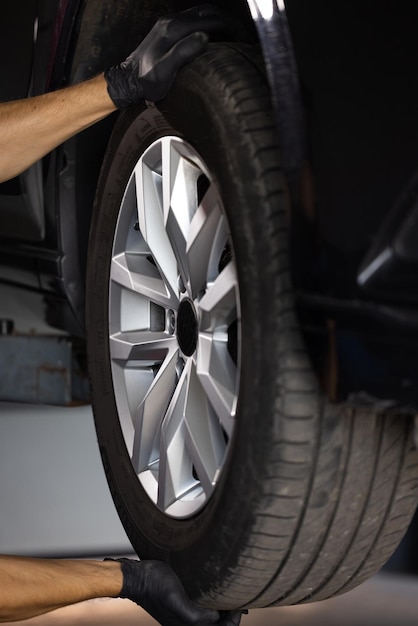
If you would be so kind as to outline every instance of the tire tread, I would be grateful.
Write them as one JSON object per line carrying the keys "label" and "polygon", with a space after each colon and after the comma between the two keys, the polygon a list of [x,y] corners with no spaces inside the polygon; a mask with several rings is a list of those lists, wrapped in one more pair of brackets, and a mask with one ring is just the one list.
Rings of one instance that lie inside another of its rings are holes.
{"label": "tire tread", "polygon": [[[395,494],[408,485],[400,479],[406,469],[391,476],[399,466],[403,452],[398,443],[404,439],[410,418],[396,415],[392,418],[396,423],[396,438],[391,437],[387,416],[370,411],[327,406],[325,412],[342,414],[334,420],[335,435],[346,450],[338,468],[339,494],[326,493],[330,501],[324,514],[328,522],[319,530],[317,520],[313,520],[310,533],[318,532],[320,537],[313,555],[301,569],[298,553],[308,541],[309,524],[302,532],[302,527],[314,510],[311,503],[320,487],[314,488],[313,480],[320,480],[322,490],[326,492],[330,472],[335,466],[335,450],[328,435],[322,441],[318,426],[321,411],[317,384],[312,375],[294,313],[288,252],[286,216],[282,200],[284,187],[279,175],[282,171],[279,161],[272,165],[271,156],[275,151],[275,130],[272,123],[262,122],[257,112],[268,96],[262,92],[264,81],[251,59],[252,67],[248,67],[249,54],[244,51],[242,61],[238,57],[240,50],[234,45],[235,56],[225,63],[225,51],[219,54],[221,62],[211,53],[210,70],[215,81],[223,74],[223,82],[234,87],[224,96],[232,101],[231,107],[237,112],[243,127],[248,134],[265,133],[264,143],[251,154],[259,160],[258,185],[264,190],[263,201],[272,206],[268,234],[272,239],[281,236],[282,242],[270,248],[272,252],[270,261],[279,267],[274,298],[290,297],[292,302],[280,310],[279,355],[284,364],[277,382],[278,419],[282,430],[280,438],[272,442],[271,457],[281,458],[282,472],[267,475],[263,496],[269,501],[269,509],[257,510],[250,543],[243,547],[241,557],[242,567],[237,569],[223,597],[235,606],[245,597],[244,607],[286,604],[324,599],[357,585],[379,568],[393,550],[405,530],[417,503],[416,478],[409,479],[415,489],[406,506],[406,514],[389,520],[388,515]],[[362,457],[369,458],[368,494],[359,510],[350,510],[349,504],[357,478],[354,470],[360,447]],[[260,582],[259,569],[251,585],[242,593],[242,572],[252,569],[250,564],[261,560],[258,554],[269,550],[284,557],[263,568],[265,583]],[[338,532],[342,510],[350,514],[344,526],[356,529],[344,542],[344,551],[336,549],[341,540]],[[283,467],[308,467],[312,473],[312,486],[307,480],[283,475]],[[374,528],[366,535],[362,529],[368,515],[383,515],[380,509],[387,510],[379,529]],[[299,442],[291,427],[296,423],[310,425],[311,439]],[[380,547],[385,541],[390,547],[377,555],[374,547],[368,558],[364,559],[364,545],[372,542]],[[283,520],[292,521],[295,529],[289,534],[274,532],[272,524],[279,526]],[[269,488],[268,483],[281,480],[295,493],[278,494],[277,490]],[[253,82],[250,88],[232,77],[242,69],[241,64],[246,67],[244,83]],[[297,515],[282,514],[291,504],[299,503]],[[262,536],[270,538],[270,548],[259,547]],[[304,460],[290,460],[293,456],[298,459],[301,448],[307,449]],[[371,451],[368,433],[378,437]],[[325,555],[321,552],[330,540],[330,536],[335,537]],[[411,465],[412,474],[417,475],[417,461]],[[388,444],[384,450],[380,447],[387,436]],[[388,482],[392,485],[391,496],[387,495]],[[320,579],[320,571],[328,572],[325,578]],[[343,424],[349,411],[349,426]],[[280,184],[271,183],[272,174]],[[351,572],[349,580],[343,583],[347,579],[346,568]],[[288,452],[283,460],[283,446]],[[323,469],[318,468],[320,455]],[[284,365],[290,359],[292,367]],[[324,471],[323,480],[317,474]],[[308,497],[312,487],[314,496]],[[334,548],[336,556],[329,556]]]}

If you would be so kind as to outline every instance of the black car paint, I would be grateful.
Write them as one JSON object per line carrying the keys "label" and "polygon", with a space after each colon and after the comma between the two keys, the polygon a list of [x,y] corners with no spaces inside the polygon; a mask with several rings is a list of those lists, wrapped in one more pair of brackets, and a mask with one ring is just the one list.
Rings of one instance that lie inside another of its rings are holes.
{"label": "black car paint", "polygon": [[418,6],[413,2],[343,2],[293,0],[286,3],[300,77],[309,138],[308,154],[314,182],[315,207],[313,213],[300,211],[294,216],[293,257],[301,318],[305,327],[305,334],[317,371],[321,371],[328,393],[335,398],[349,398],[354,402],[368,402],[409,409],[417,404],[416,372],[418,367],[417,280],[416,172],[418,160],[418,124],[416,113],[418,86],[412,79],[418,48],[416,33]]}
{"label": "black car paint", "polygon": [[[282,0],[231,0],[221,5],[241,18],[252,38],[254,25],[261,43],[277,117],[277,127],[292,203],[292,252],[300,315],[313,361],[331,398],[351,397],[352,401],[382,401],[388,405],[416,406],[418,402],[415,379],[418,363],[418,332],[415,291],[417,260],[410,229],[416,227],[413,198],[407,210],[401,195],[409,192],[417,161],[418,127],[412,113],[416,92],[408,63],[415,48],[415,4],[407,1],[398,14],[391,2],[383,7],[377,0],[365,3],[300,0],[286,1],[291,38]],[[84,277],[89,225],[97,178],[114,120],[114,115],[64,144],[19,178],[0,186],[0,210],[2,225],[0,244],[0,277],[43,291],[48,302],[47,321],[76,335],[84,335]],[[149,0],[144,2],[101,0],[38,0],[38,38],[32,49],[32,64],[19,73],[23,83],[2,98],[24,97],[30,69],[32,80],[28,94],[36,94],[89,78],[124,57],[142,39],[159,16],[174,10],[169,0]],[[382,249],[394,250],[389,274],[381,268],[376,291],[376,273],[369,273],[375,281],[358,280]],[[20,206],[17,220],[5,217],[11,195]],[[27,38],[34,16],[26,8],[21,15]],[[405,234],[402,249],[391,234],[391,224]],[[385,85],[395,84],[399,93],[383,101]],[[307,210],[306,194],[315,194],[315,211]],[[392,156],[378,129],[399,152]],[[176,3],[175,11],[197,4],[188,1]],[[295,43],[298,78],[291,40]],[[401,229],[406,218],[411,226]],[[308,188],[313,178],[315,190]]]}

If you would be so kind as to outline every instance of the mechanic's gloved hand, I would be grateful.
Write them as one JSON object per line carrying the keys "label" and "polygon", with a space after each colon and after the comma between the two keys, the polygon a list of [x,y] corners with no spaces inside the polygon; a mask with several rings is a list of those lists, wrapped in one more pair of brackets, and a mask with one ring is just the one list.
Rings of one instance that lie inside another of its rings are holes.
{"label": "mechanic's gloved hand", "polygon": [[170,567],[161,561],[146,560],[142,561],[127,559],[115,559],[120,562],[123,576],[123,586],[119,597],[132,600],[143,608],[163,626],[183,626],[190,625],[199,626],[205,624],[217,624],[223,626],[238,626],[241,618],[241,612],[218,611],[209,609],[200,608],[189,599],[180,580]]}
{"label": "mechanic's gloved hand", "polygon": [[143,99],[151,101],[161,100],[166,94],[171,86],[178,71],[184,64],[191,61],[201,53],[206,48],[208,41],[208,33],[212,33],[227,30],[231,22],[217,7],[208,4],[198,6],[176,14],[160,18],[146,37],[131,55],[119,65],[113,67],[105,71],[105,76],[108,86],[108,93],[117,107],[123,109]]}

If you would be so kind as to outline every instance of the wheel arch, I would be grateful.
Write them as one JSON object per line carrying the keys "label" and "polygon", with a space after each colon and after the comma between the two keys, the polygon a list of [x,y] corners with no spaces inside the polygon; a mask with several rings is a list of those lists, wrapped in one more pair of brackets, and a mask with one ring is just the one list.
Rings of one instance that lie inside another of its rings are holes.
{"label": "wheel arch", "polygon": [[[84,334],[85,289],[84,285],[88,240],[92,209],[97,182],[108,141],[117,116],[113,115],[63,144],[59,149],[58,163],[66,162],[65,169],[57,172],[60,214],[59,234],[62,246],[63,258],[61,269],[62,288],[73,312],[76,322],[74,329],[77,334]],[[149,0],[139,3],[134,0],[123,0],[115,5],[114,0],[86,0],[73,16],[73,26],[69,48],[72,52],[68,64],[68,84],[75,84],[96,75],[127,56],[146,35],[159,17],[174,10],[170,0]],[[248,0],[227,0],[221,7],[239,18],[243,28],[238,38],[257,41],[256,29],[265,36],[264,20],[255,20]],[[187,9],[199,3],[188,0],[181,0],[175,7],[176,11]],[[269,54],[269,46],[263,46],[263,55]],[[58,320],[53,320],[60,325],[58,311]],[[70,181],[77,181],[71,187]]]}

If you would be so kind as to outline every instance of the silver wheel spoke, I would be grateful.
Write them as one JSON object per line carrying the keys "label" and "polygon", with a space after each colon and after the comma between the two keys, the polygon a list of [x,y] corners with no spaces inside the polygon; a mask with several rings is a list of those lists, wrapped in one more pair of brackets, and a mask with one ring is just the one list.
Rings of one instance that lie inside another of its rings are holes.
{"label": "silver wheel spoke", "polygon": [[187,239],[191,221],[197,209],[197,181],[202,171],[189,159],[184,147],[181,153],[177,148],[178,142],[174,142],[167,138],[163,143],[162,148],[163,196],[163,208],[166,231],[178,263],[178,270],[184,284],[187,285],[190,271],[189,263],[186,252],[187,244]]}
{"label": "silver wheel spoke", "polygon": [[188,281],[190,285],[191,298],[196,298],[201,289],[205,286],[208,279],[208,270],[214,242],[218,232],[223,224],[219,203],[219,195],[213,183],[206,193],[190,225],[189,234],[187,244],[187,255],[189,271]]}
{"label": "silver wheel spoke", "polygon": [[116,333],[110,336],[110,352],[112,360],[121,361],[145,361],[149,364],[157,363],[163,361],[166,357],[167,353],[177,350],[177,345],[174,337],[167,335],[167,333],[159,333],[147,331],[139,331],[135,332],[122,332]]}
{"label": "silver wheel spoke", "polygon": [[153,463],[159,460],[160,452],[160,435],[161,425],[175,389],[177,378],[176,366],[179,352],[173,344],[162,363],[158,372],[144,399],[137,409],[134,421],[134,430],[135,428],[132,462],[137,472],[143,471]]}
{"label": "silver wheel spoke", "polygon": [[179,498],[189,493],[200,484],[208,497],[213,491],[226,449],[226,445],[222,429],[209,403],[197,376],[193,361],[189,360],[185,368],[162,425],[162,440],[159,470],[158,504],[164,511]]}
{"label": "silver wheel spoke", "polygon": [[233,263],[229,263],[218,276],[214,282],[209,285],[205,294],[202,298],[199,304],[202,316],[201,325],[202,331],[215,333],[218,329],[226,328],[237,316],[237,302],[238,284],[236,270]]}
{"label": "silver wheel spoke", "polygon": [[217,415],[229,436],[232,434],[236,407],[237,381],[237,371],[228,350],[228,325],[237,317],[236,304],[237,279],[234,266],[230,262],[210,287],[200,302],[200,307],[202,314],[201,330],[199,337],[197,368],[197,372],[202,385]]}
{"label": "silver wheel spoke", "polygon": [[140,231],[150,250],[158,268],[168,289],[174,294],[178,294],[178,276],[177,261],[170,243],[165,227],[163,210],[162,175],[150,168],[147,162],[143,161],[135,168],[138,209],[138,218]]}
{"label": "silver wheel spoke", "polygon": [[197,373],[200,381],[212,406],[229,437],[231,436],[234,425],[234,420],[236,408],[236,369],[228,352],[225,338],[214,338],[210,335],[201,333],[199,337],[199,353]]}
{"label": "silver wheel spoke", "polygon": [[162,425],[161,432],[161,451],[158,482],[158,497],[157,504],[161,510],[165,510],[187,491],[195,482],[192,477],[191,460],[186,447],[184,423],[184,414],[188,380],[188,365],[186,365]]}
{"label": "silver wheel spoke", "polygon": [[196,373],[194,365],[192,365],[189,378],[188,391],[185,410],[185,418],[187,443],[197,475],[206,494],[210,495],[213,490],[225,453],[226,445],[222,429],[208,401],[204,390]]}
{"label": "silver wheel spoke", "polygon": [[173,308],[178,306],[178,297],[168,288],[166,284],[161,278],[157,270],[147,258],[142,255],[136,255],[121,253],[112,259],[110,277],[111,281],[148,299],[166,308]]}

